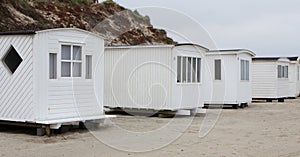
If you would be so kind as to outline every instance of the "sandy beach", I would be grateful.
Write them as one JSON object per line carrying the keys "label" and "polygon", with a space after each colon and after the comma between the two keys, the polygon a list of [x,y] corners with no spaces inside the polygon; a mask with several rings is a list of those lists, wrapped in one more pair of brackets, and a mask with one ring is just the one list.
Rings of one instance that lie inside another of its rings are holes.
{"label": "sandy beach", "polygon": [[[75,129],[68,132],[50,137],[39,137],[34,135],[34,130],[25,128],[1,126],[0,137],[0,156],[73,156],[71,157],[82,156],[88,157],[97,156],[137,156],[141,157],[168,156],[197,156],[220,157],[229,157],[233,156],[242,157],[250,156],[257,157],[287,157],[300,156],[300,99],[288,100],[284,103],[267,103],[263,102],[259,103],[254,103],[247,108],[235,110],[231,109],[226,109],[222,110],[218,121],[208,135],[202,138],[199,137],[199,129],[206,115],[201,115],[194,118],[191,125],[183,133],[178,139],[164,147],[153,151],[142,153],[135,153],[118,150],[108,146],[95,137],[92,133],[84,129]],[[106,125],[95,132],[99,133],[108,134],[113,131],[112,125],[117,125],[122,128],[127,130],[141,132],[158,129],[169,123],[173,119],[167,118],[161,118],[153,117],[149,118],[136,116],[118,115],[118,118],[112,120],[112,123]],[[114,137],[110,141],[118,141],[122,137]],[[178,118],[185,121],[188,117],[182,117]],[[147,142],[152,139],[146,139],[141,142]]]}

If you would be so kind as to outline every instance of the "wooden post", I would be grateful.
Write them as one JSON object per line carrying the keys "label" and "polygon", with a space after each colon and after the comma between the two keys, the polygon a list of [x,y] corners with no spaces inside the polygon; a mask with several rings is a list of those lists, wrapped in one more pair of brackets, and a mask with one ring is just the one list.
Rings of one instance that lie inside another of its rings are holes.
{"label": "wooden post", "polygon": [[47,125],[45,126],[46,134],[49,138],[51,135],[51,130],[50,125]]}

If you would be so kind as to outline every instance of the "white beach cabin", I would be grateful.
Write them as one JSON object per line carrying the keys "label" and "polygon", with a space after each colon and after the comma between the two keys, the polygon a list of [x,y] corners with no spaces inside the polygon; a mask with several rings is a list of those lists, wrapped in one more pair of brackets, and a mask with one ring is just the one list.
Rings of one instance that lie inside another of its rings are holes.
{"label": "white beach cabin", "polygon": [[285,98],[289,97],[290,92],[289,91],[289,65],[290,61],[288,58],[274,57],[255,57],[257,58],[253,58],[252,67],[252,76],[253,82],[252,80],[253,88],[253,99],[263,99],[269,101],[267,102],[272,102],[272,100],[277,100],[280,102],[284,102]]}
{"label": "white beach cabin", "polygon": [[202,108],[204,104],[202,87],[203,64],[205,61],[205,52],[209,50],[199,45],[191,44],[179,44],[177,45],[163,45],[141,46],[126,46],[106,47],[105,50],[105,106],[112,109],[117,108],[146,111],[173,111],[186,110],[194,111],[198,108]]}
{"label": "white beach cabin", "polygon": [[288,57],[290,61],[289,68],[289,88],[290,95],[289,93],[289,98],[295,98],[299,96],[300,92],[300,67],[299,69],[300,63],[300,58],[298,57]]}
{"label": "white beach cabin", "polygon": [[[34,124],[39,124],[43,127],[46,127],[48,131],[52,128],[57,129],[63,124],[71,122],[82,122],[90,120],[104,119],[103,104],[103,97],[104,61],[102,56],[104,52],[104,40],[100,37],[92,33],[83,30],[72,28],[65,28],[61,29],[52,29],[40,31],[6,32],[0,33],[0,55],[1,59],[0,68],[0,121],[23,122]],[[97,84],[94,83],[97,79]]]}
{"label": "white beach cabin", "polygon": [[232,50],[222,50],[208,51],[206,54],[206,61],[204,85],[206,90],[205,103],[205,107],[216,105],[229,105],[235,108],[239,107],[243,108],[247,106],[251,103],[252,99],[252,84],[251,71],[252,57],[256,55],[249,50],[241,49],[234,49]]}

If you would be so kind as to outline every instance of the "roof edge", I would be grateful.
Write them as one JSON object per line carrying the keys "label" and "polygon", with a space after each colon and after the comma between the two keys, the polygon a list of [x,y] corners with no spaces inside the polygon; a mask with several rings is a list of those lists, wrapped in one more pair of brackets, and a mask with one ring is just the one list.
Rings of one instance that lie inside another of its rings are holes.
{"label": "roof edge", "polygon": [[274,61],[285,60],[289,60],[290,62],[289,58],[285,57],[255,57],[251,59],[254,61],[265,60],[270,61]]}
{"label": "roof edge", "polygon": [[157,44],[159,45],[117,45],[109,46],[105,46],[105,48],[118,49],[116,48],[123,49],[138,48],[171,48],[175,46],[173,45],[161,45]]}
{"label": "roof edge", "polygon": [[209,49],[205,47],[198,44],[190,43],[178,43],[180,44],[176,44],[175,47],[182,46],[195,46],[205,49],[207,51],[209,51]]}
{"label": "roof edge", "polygon": [[32,35],[36,34],[36,31],[34,30],[24,30],[22,31],[12,31],[4,32],[0,32],[0,35]]}
{"label": "roof edge", "polygon": [[252,55],[252,56],[256,56],[256,55],[253,51],[246,49],[223,49],[219,50],[212,50],[208,51],[208,53],[211,52],[236,52],[236,54],[246,52]]}
{"label": "roof edge", "polygon": [[291,61],[300,61],[300,57],[299,56],[296,56],[292,57],[286,57]]}
{"label": "roof edge", "polygon": [[101,35],[95,32],[93,32],[89,31],[74,27],[75,28],[59,28],[47,29],[36,31],[37,34],[40,33],[55,31],[66,30],[73,30],[86,33],[90,35],[93,35],[99,37],[103,39],[105,39],[104,36]]}

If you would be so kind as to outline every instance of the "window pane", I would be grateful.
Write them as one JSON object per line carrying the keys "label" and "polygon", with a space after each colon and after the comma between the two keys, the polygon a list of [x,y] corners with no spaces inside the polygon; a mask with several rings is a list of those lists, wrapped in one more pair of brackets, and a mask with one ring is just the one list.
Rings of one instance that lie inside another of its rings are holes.
{"label": "window pane", "polygon": [[70,77],[71,75],[71,63],[69,62],[62,62],[61,65],[61,76],[64,77]]}
{"label": "window pane", "polygon": [[73,46],[73,60],[82,60],[82,47],[80,46]]}
{"label": "window pane", "polygon": [[86,79],[92,79],[92,56],[91,55],[87,55],[86,58]]}
{"label": "window pane", "polygon": [[245,70],[244,65],[244,60],[241,60],[241,80],[244,80],[244,68]]}
{"label": "window pane", "polygon": [[285,67],[283,66],[281,66],[281,70],[282,68],[281,73],[281,78],[284,78],[285,76],[284,72],[285,74]]}
{"label": "window pane", "polygon": [[197,61],[197,82],[201,82],[201,58],[198,58]]}
{"label": "window pane", "polygon": [[182,62],[181,58],[182,59],[179,55],[177,58],[177,83],[180,83],[181,81],[181,66],[182,68],[181,63],[182,63],[181,60]]}
{"label": "window pane", "polygon": [[182,72],[182,82],[184,82],[185,84],[186,80],[186,74],[187,66],[186,68],[187,61],[187,57],[183,57],[183,61]]}
{"label": "window pane", "polygon": [[196,80],[196,71],[197,73],[196,69],[197,71],[196,66],[196,62],[197,62],[196,58],[193,58],[192,62],[193,60],[192,65],[193,65],[192,68],[192,82],[194,82],[195,84]]}
{"label": "window pane", "polygon": [[246,80],[248,80],[249,82],[250,78],[250,65],[249,61],[246,61]]}
{"label": "window pane", "polygon": [[64,60],[71,60],[71,46],[69,45],[62,45],[61,59]]}
{"label": "window pane", "polygon": [[283,66],[283,77],[286,78],[286,70],[287,72],[286,66]]}
{"label": "window pane", "polygon": [[221,60],[215,60],[215,80],[221,80]]}
{"label": "window pane", "polygon": [[188,78],[187,82],[189,83],[192,82],[191,76],[192,70],[192,65],[191,61],[192,63],[192,58],[190,57],[188,57],[188,74],[187,78]]}
{"label": "window pane", "polygon": [[57,77],[57,54],[51,53],[49,55],[49,79],[56,79]]}
{"label": "window pane", "polygon": [[250,79],[250,66],[249,61],[245,60],[241,60],[241,80],[244,80],[249,81]]}
{"label": "window pane", "polygon": [[81,77],[82,69],[82,64],[80,63],[73,63],[73,77]]}
{"label": "window pane", "polygon": [[243,80],[246,80],[246,63],[244,59],[243,64]]}
{"label": "window pane", "polygon": [[278,78],[281,78],[281,65],[278,65],[278,69],[277,67],[278,73]]}
{"label": "window pane", "polygon": [[288,66],[285,66],[285,78],[288,78]]}

